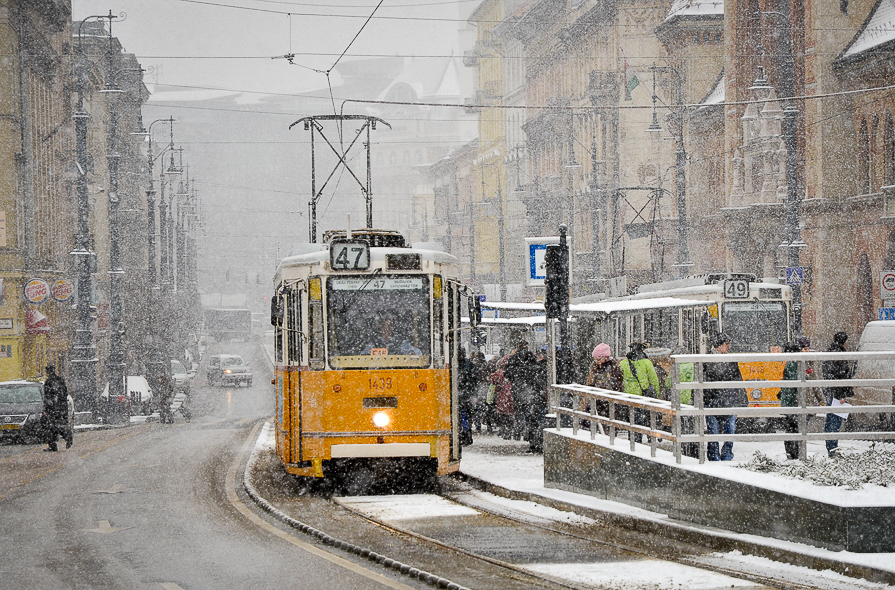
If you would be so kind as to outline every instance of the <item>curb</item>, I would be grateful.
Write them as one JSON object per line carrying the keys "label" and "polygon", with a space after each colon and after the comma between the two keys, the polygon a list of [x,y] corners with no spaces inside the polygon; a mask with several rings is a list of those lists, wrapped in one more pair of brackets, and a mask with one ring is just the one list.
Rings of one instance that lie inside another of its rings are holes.
{"label": "curb", "polygon": [[[694,528],[671,522],[661,522],[577,505],[566,501],[549,498],[533,493],[507,489],[476,477],[460,472],[460,477],[476,489],[509,499],[527,501],[602,521],[612,526],[650,535],[687,543],[716,551],[726,552],[735,551],[819,571],[829,570],[842,575],[854,578],[862,578],[870,582],[890,584],[895,584],[895,573],[873,567],[798,552],[793,550],[738,538],[732,533]],[[581,493],[574,489],[556,488],[573,493]]]}

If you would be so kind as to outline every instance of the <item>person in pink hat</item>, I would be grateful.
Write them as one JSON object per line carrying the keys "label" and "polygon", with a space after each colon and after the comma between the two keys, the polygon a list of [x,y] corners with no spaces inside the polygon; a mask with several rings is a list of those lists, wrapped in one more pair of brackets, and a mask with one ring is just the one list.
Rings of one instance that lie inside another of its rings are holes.
{"label": "person in pink hat", "polygon": [[[612,357],[610,345],[601,342],[594,349],[592,353],[593,360],[589,369],[586,385],[621,392],[622,388],[623,376],[617,360]],[[599,401],[596,408],[599,415],[608,416],[608,403]]]}

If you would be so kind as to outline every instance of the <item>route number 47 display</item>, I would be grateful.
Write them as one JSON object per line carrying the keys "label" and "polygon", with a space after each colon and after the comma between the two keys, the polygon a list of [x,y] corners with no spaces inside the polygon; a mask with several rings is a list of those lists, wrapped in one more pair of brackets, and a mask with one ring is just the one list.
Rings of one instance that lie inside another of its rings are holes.
{"label": "route number 47 display", "polygon": [[370,266],[370,262],[369,243],[362,241],[344,241],[331,241],[330,252],[330,265],[333,271],[355,271],[368,270]]}

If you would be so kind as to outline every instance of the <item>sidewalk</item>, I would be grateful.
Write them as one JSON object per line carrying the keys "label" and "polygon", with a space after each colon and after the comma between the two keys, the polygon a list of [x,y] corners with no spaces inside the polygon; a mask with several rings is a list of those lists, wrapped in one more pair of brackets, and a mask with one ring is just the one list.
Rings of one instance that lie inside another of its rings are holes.
{"label": "sidewalk", "polygon": [[[768,559],[822,571],[829,570],[852,577],[860,577],[869,581],[895,584],[895,553],[857,553],[842,551],[836,552],[804,544],[704,527],[671,519],[666,515],[607,500],[544,486],[544,456],[530,454],[526,441],[509,441],[493,435],[475,435],[474,444],[463,448],[461,471],[474,486],[491,493],[511,499],[531,501],[549,507],[604,521],[611,525],[676,539],[741,558],[745,555]],[[744,445],[739,450],[737,458],[745,461],[753,455]]]}

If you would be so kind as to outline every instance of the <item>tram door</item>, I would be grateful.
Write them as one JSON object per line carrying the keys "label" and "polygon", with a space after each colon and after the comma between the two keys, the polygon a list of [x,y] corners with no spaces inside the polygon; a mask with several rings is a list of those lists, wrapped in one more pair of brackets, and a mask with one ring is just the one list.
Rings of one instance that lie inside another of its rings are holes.
{"label": "tram door", "polygon": [[286,295],[286,341],[287,365],[289,370],[284,373],[288,383],[286,390],[288,394],[289,422],[288,426],[289,438],[289,463],[302,462],[301,432],[302,428],[302,409],[301,405],[302,397],[301,368],[303,351],[302,290],[294,287],[287,290]]}
{"label": "tram door", "polygon": [[459,348],[461,344],[461,317],[460,313],[461,307],[461,285],[453,281],[447,281],[447,329],[445,333],[447,337],[447,347],[450,384],[450,401],[451,433],[449,451],[450,461],[458,461],[460,457],[460,448],[459,439],[460,431],[458,402],[459,398]]}

